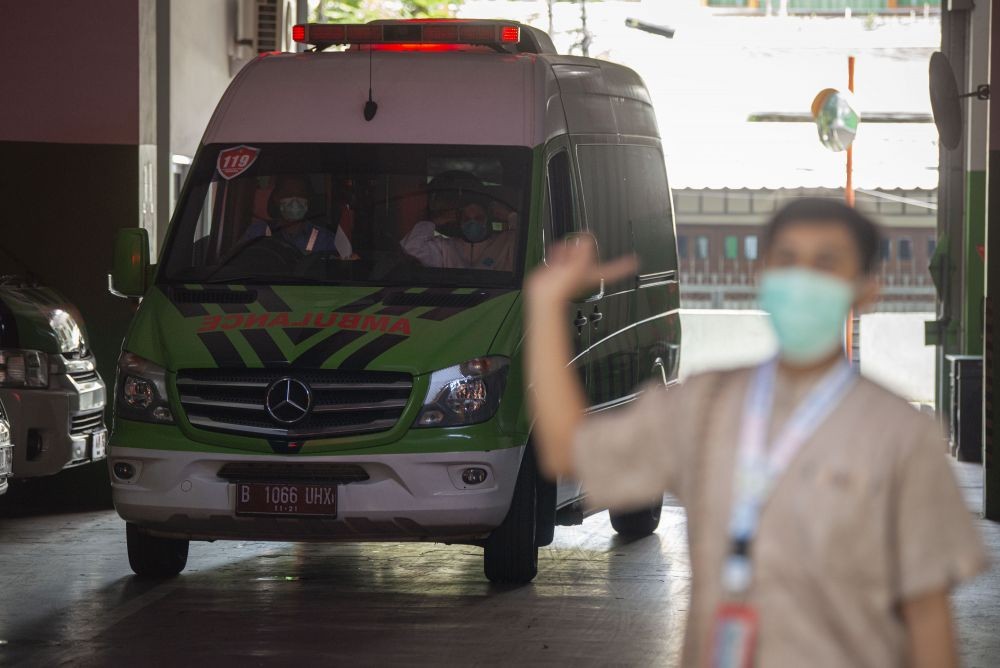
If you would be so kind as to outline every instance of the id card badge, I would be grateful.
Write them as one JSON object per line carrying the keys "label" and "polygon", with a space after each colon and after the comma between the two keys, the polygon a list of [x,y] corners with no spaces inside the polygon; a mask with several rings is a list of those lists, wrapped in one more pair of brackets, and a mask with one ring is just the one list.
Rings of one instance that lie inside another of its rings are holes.
{"label": "id card badge", "polygon": [[756,612],[751,606],[740,603],[723,603],[715,615],[709,668],[753,668],[758,628],[758,620]]}

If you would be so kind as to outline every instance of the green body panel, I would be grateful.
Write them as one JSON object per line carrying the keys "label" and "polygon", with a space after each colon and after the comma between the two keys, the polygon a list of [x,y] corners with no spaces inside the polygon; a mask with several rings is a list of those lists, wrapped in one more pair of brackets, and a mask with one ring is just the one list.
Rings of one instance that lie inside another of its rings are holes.
{"label": "green body panel", "polygon": [[64,297],[53,289],[44,287],[25,287],[8,285],[0,287],[0,300],[3,304],[4,317],[13,317],[13,327],[4,322],[3,347],[37,350],[50,354],[76,351],[80,343],[87,340],[82,318],[76,308]]}
{"label": "green body panel", "polygon": [[[116,419],[111,439],[111,446],[197,452],[255,453],[275,456],[267,439],[221,433],[193,427],[186,419],[175,385],[178,370],[226,367],[219,350],[227,351],[233,366],[255,368],[291,363],[304,359],[339,336],[350,340],[332,347],[319,364],[300,364],[297,368],[340,368],[380,342],[386,344],[362,366],[368,370],[407,372],[414,377],[412,394],[400,420],[388,431],[370,434],[307,440],[296,456],[468,451],[486,451],[525,445],[530,427],[526,408],[521,354],[523,325],[519,290],[457,288],[450,294],[471,297],[474,304],[452,309],[417,305],[385,314],[382,301],[387,289],[377,287],[327,286],[156,285],[147,292],[127,334],[124,349],[165,368],[175,426]],[[502,355],[511,359],[505,390],[496,416],[483,424],[452,428],[412,428],[427,392],[431,373],[485,355]],[[535,266],[542,258],[540,221],[544,183],[542,147],[534,151],[526,267]],[[257,291],[257,298],[239,306],[190,298],[197,290],[234,292]],[[426,288],[393,288],[405,296],[418,295]]]}
{"label": "green body panel", "polygon": [[[325,339],[344,331],[358,332],[359,336],[327,358],[319,367],[332,369],[370,342],[385,334],[402,337],[401,341],[366,367],[386,371],[401,371],[417,375],[454,365],[485,354],[517,298],[517,291],[500,291],[482,303],[465,309],[442,320],[423,318],[435,311],[434,307],[418,306],[401,315],[385,315],[377,313],[385,307],[378,301],[358,312],[345,312],[337,309],[375,294],[380,289],[371,287],[277,286],[271,289],[290,309],[279,311],[268,310],[259,301],[248,304],[246,313],[227,313],[221,304],[204,303],[204,315],[184,316],[161,288],[153,288],[144,300],[129,332],[125,349],[175,372],[182,369],[215,368],[219,366],[200,335],[209,334],[223,336],[239,352],[239,362],[249,368],[264,368],[265,362],[246,338],[245,331],[265,330],[286,361],[292,361]],[[296,343],[287,331],[318,330]],[[457,292],[473,294],[475,289]]]}
{"label": "green body panel", "polygon": [[985,262],[981,252],[985,248],[986,204],[986,194],[987,180],[985,171],[968,171],[966,183],[966,209],[963,253],[964,257],[965,275],[962,283],[964,287],[963,318],[963,333],[962,350],[963,354],[978,355],[983,353],[983,308],[985,269]]}

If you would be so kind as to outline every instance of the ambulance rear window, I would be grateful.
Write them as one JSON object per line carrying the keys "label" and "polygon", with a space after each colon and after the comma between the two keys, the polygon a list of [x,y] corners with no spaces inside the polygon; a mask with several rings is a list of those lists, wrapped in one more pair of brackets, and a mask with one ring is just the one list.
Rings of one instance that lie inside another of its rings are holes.
{"label": "ambulance rear window", "polygon": [[407,285],[437,287],[517,287],[523,273],[526,218],[532,160],[530,149],[517,147],[344,144],[211,144],[199,152],[177,209],[165,247],[161,280],[184,283],[203,282],[266,284]]}

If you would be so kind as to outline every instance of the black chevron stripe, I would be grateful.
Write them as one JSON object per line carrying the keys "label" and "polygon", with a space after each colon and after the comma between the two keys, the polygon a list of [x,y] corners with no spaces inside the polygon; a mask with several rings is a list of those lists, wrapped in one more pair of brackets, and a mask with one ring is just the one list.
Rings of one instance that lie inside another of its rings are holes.
{"label": "black chevron stripe", "polygon": [[360,337],[364,336],[368,332],[353,330],[341,330],[320,341],[301,354],[292,362],[293,366],[300,368],[319,368],[334,354]]}
{"label": "black chevron stripe", "polygon": [[285,328],[282,330],[292,343],[298,345],[315,334],[323,330],[319,328]]}
{"label": "black chevron stripe", "polygon": [[225,333],[216,331],[203,333],[198,335],[202,342],[208,350],[212,357],[217,367],[229,367],[244,368],[246,364],[233,344]]}
{"label": "black chevron stripe", "polygon": [[266,366],[288,366],[288,361],[287,356],[282,352],[272,337],[270,332],[265,329],[244,329],[240,332],[257,355],[261,362]]}
{"label": "black chevron stripe", "polygon": [[271,288],[265,286],[255,287],[258,294],[257,301],[266,311],[275,312],[289,312],[293,309]]}
{"label": "black chevron stripe", "polygon": [[383,334],[364,345],[345,359],[339,366],[340,369],[356,371],[365,369],[369,364],[391,348],[400,343],[408,338],[407,336],[394,334]]}
{"label": "black chevron stripe", "polygon": [[335,311],[345,313],[357,313],[382,302],[389,295],[399,290],[398,288],[382,288],[374,292],[346,305],[340,307]]}

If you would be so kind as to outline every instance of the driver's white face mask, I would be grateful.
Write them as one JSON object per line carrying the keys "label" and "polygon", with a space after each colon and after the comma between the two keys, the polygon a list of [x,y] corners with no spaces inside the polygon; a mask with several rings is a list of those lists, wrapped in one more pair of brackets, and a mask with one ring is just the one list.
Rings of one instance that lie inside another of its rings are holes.
{"label": "driver's white face mask", "polygon": [[308,210],[308,199],[300,197],[290,197],[279,200],[279,209],[283,218],[288,221],[295,222],[302,220],[305,216]]}

